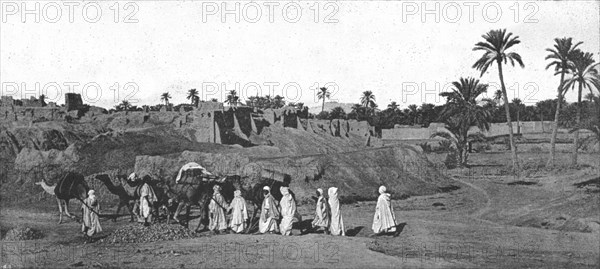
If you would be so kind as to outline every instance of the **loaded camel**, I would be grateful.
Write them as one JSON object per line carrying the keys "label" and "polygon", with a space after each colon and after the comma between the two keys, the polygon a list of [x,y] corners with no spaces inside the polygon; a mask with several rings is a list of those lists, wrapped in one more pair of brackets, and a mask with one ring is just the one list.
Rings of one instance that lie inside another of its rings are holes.
{"label": "loaded camel", "polygon": [[[134,216],[139,218],[139,213],[135,210],[139,201],[141,188],[143,184],[143,181],[133,182],[128,181],[126,175],[117,175],[116,178],[120,185],[114,185],[109,175],[103,174],[95,175],[95,178],[103,183],[111,193],[117,195],[119,198],[119,204],[116,211],[116,215],[118,215],[122,207],[127,207],[130,213],[130,222],[134,222]],[[150,179],[145,177],[149,185],[154,189],[158,202],[152,206],[157,209],[159,205],[165,202],[165,194],[161,185]],[[154,210],[155,215],[159,210]],[[116,219],[112,220],[116,222]]]}
{"label": "loaded camel", "polygon": [[[195,230],[200,232],[200,225],[204,225],[204,231],[208,226],[208,205],[212,196],[213,185],[223,182],[221,181],[217,181],[215,176],[207,175],[197,170],[189,170],[183,172],[182,181],[176,182],[177,175],[170,180],[165,181],[163,192],[167,195],[166,199],[171,199],[178,200],[179,204],[173,217],[176,222],[182,222],[178,217],[184,208],[186,212],[186,221],[190,220],[189,219],[191,205],[196,205],[200,207],[200,221]],[[202,180],[201,177],[208,179],[209,180]]]}
{"label": "loaded camel", "polygon": [[71,215],[68,210],[68,204],[70,199],[77,199],[81,201],[87,198],[87,194],[89,190],[89,188],[82,175],[77,173],[69,172],[59,180],[56,185],[52,186],[47,185],[44,180],[35,183],[36,185],[40,185],[46,192],[56,197],[59,209],[59,220],[58,224],[62,224],[63,209],[64,205],[64,212],[67,216],[71,218],[75,218],[75,216]]}

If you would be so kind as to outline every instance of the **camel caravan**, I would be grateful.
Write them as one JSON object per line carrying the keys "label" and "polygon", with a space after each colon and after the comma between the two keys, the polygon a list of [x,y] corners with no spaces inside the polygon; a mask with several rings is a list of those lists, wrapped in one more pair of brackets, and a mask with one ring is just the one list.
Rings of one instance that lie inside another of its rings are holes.
{"label": "camel caravan", "polygon": [[[99,174],[92,177],[106,186],[109,192],[118,197],[119,201],[115,214],[103,214],[100,209],[100,199],[86,182],[83,175],[73,172],[68,172],[53,186],[49,186],[44,180],[35,184],[39,185],[48,193],[56,197],[59,210],[59,225],[63,220],[63,214],[82,223],[82,232],[86,238],[91,240],[94,234],[102,231],[99,219],[111,219],[115,221],[124,207],[128,209],[131,222],[137,221],[145,226],[149,226],[156,222],[164,221],[168,224],[181,224],[191,229],[190,215],[191,206],[199,207],[199,222],[193,231],[200,232],[208,231],[213,234],[234,233],[279,233],[283,235],[292,235],[292,229],[298,229],[303,234],[322,230],[326,234],[345,236],[345,229],[336,186],[329,188],[327,194],[320,188],[316,190],[314,219],[303,221],[297,209],[295,194],[289,188],[289,180],[277,172],[262,170],[259,175],[263,181],[243,180],[240,175],[215,176],[198,163],[191,162],[182,166],[174,177],[164,180],[148,175],[139,175],[135,174],[110,176],[106,174]],[[395,234],[397,225],[389,194],[382,185],[379,190],[380,194],[373,221],[373,229],[376,234]],[[68,211],[68,204],[73,199],[81,201],[82,221]],[[251,217],[247,207],[248,202],[253,206]]]}

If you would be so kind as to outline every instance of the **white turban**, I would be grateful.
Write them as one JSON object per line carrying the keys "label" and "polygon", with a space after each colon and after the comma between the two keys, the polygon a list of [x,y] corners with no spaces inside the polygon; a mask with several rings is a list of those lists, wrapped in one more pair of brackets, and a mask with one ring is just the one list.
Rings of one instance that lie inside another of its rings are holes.
{"label": "white turban", "polygon": [[263,189],[264,190],[270,191],[270,187],[266,186],[264,186]]}
{"label": "white turban", "polygon": [[132,181],[135,180],[136,176],[136,175],[134,172],[132,173],[128,176],[128,180]]}
{"label": "white turban", "polygon": [[379,187],[379,193],[382,194],[386,192],[386,187],[382,185],[382,186]]}
{"label": "white turban", "polygon": [[93,190],[89,190],[88,193],[89,196],[93,196],[95,193],[95,191]]}
{"label": "white turban", "polygon": [[323,189],[322,188],[318,188],[317,191],[318,193],[319,191],[320,195],[323,195]]}

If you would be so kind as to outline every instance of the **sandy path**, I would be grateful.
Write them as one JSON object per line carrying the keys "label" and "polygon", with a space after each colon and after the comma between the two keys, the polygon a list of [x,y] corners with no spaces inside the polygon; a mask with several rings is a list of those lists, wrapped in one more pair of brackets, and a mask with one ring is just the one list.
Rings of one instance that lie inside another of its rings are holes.
{"label": "sandy path", "polygon": [[[176,268],[280,268],[284,267],[307,268],[536,268],[597,268],[600,263],[600,239],[598,234],[560,231],[526,227],[518,227],[494,222],[483,218],[507,206],[498,202],[512,201],[518,206],[525,199],[522,194],[532,190],[522,186],[497,188],[497,184],[487,180],[460,177],[455,179],[464,187],[456,191],[428,196],[416,197],[393,202],[399,222],[404,223],[401,234],[397,237],[372,237],[370,228],[375,202],[366,202],[343,206],[342,210],[347,229],[355,230],[358,234],[353,237],[333,237],[319,234],[285,237],[277,235],[229,235],[207,236],[187,240],[167,241],[149,244],[112,245],[101,243],[83,244],[79,234],[79,224],[69,220],[65,224],[57,225],[56,211],[46,212],[37,209],[2,209],[0,216],[0,224],[12,226],[21,223],[45,231],[46,239],[15,243],[2,242],[2,265],[54,267],[115,267],[145,268],[149,267]],[[103,221],[103,228],[109,232],[128,222],[126,218],[120,218],[118,222]],[[312,207],[301,207],[304,217],[311,218]],[[441,203],[444,207],[432,207],[433,203]]]}

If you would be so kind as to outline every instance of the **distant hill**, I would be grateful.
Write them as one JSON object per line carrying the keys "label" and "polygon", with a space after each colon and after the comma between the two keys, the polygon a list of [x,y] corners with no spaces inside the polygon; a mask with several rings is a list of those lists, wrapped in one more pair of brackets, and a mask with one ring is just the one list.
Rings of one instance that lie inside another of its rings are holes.
{"label": "distant hill", "polygon": [[[346,103],[330,102],[326,102],[324,108],[325,111],[331,111],[333,108],[338,107],[342,107],[342,108],[346,113],[350,113],[352,110],[353,103]],[[317,114],[321,112],[321,108],[322,108],[321,104],[320,104],[316,106],[309,107],[309,113]]]}

